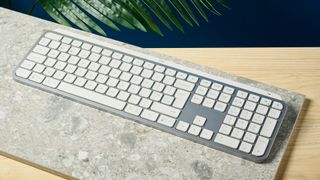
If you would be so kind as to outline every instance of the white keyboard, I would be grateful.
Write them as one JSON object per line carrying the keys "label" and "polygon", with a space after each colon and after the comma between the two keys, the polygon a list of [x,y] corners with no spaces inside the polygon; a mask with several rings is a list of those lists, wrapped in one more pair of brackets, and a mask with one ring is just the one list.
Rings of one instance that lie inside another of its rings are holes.
{"label": "white keyboard", "polygon": [[17,67],[14,74],[15,80],[23,83],[115,114],[196,142],[255,162],[261,162],[268,157],[288,107],[281,99],[279,95],[206,73],[167,61],[162,60],[136,51],[111,44],[65,30],[61,29],[47,32],[43,35]]}

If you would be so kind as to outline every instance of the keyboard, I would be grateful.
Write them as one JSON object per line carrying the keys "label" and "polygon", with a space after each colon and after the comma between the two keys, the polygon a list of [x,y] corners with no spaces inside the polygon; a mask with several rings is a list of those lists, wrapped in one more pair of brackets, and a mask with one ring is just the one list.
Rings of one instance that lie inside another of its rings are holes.
{"label": "keyboard", "polygon": [[254,162],[263,162],[268,158],[288,108],[279,95],[268,91],[216,76],[163,59],[156,58],[141,52],[95,39],[87,36],[61,29],[44,33],[27,54],[14,71],[14,79],[19,82],[93,107],[120,116],[192,141]]}

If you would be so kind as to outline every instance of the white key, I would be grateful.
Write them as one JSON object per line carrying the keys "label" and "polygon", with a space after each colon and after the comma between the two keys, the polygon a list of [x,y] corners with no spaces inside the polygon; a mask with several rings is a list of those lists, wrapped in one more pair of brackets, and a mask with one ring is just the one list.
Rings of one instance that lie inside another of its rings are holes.
{"label": "white key", "polygon": [[211,81],[205,80],[201,80],[200,85],[205,87],[209,87],[211,85]]}
{"label": "white key", "polygon": [[55,69],[62,70],[64,69],[67,64],[67,63],[60,61],[59,61],[55,64],[54,68],[55,66]]}
{"label": "white key", "polygon": [[219,97],[219,101],[227,103],[230,101],[231,97],[230,95],[223,93],[221,93]]}
{"label": "white key", "polygon": [[92,47],[92,45],[87,43],[83,43],[81,47],[83,48],[81,49],[90,50]]}
{"label": "white key", "polygon": [[131,84],[128,90],[128,92],[133,94],[137,94],[141,88],[139,86],[132,84]]}
{"label": "white key", "polygon": [[248,93],[240,90],[238,91],[236,96],[241,98],[246,99],[248,95]]}
{"label": "white key", "polygon": [[152,88],[154,90],[160,92],[162,92],[165,86],[164,84],[158,82],[154,83],[154,84]]}
{"label": "white key", "polygon": [[[52,49],[57,49],[59,47],[61,43],[56,41],[51,41],[48,47]],[[60,48],[59,51],[61,51]]]}
{"label": "white key", "polygon": [[80,76],[84,76],[86,74],[87,70],[83,68],[78,67],[75,73],[75,75]]}
{"label": "white key", "polygon": [[142,110],[142,108],[141,107],[130,104],[128,104],[125,109],[124,111],[128,113],[132,114],[136,116],[139,116]]}
{"label": "white key", "polygon": [[198,87],[195,93],[200,95],[204,95],[203,96],[207,93],[208,90],[209,89],[202,86],[198,86]]}
{"label": "white key", "polygon": [[179,116],[181,111],[173,107],[169,106],[156,102],[154,102],[151,107],[151,110],[153,110],[162,114],[163,114],[176,118]]}
{"label": "white key", "polygon": [[200,137],[205,139],[210,140],[211,139],[213,135],[213,131],[207,129],[203,129],[201,132]]}
{"label": "white key", "polygon": [[60,41],[62,38],[62,36],[54,33],[49,32],[45,34],[45,38],[46,37],[53,40]]}
{"label": "white key", "polygon": [[72,41],[72,39],[67,37],[63,37],[63,39],[61,40],[63,43],[70,44]]}
{"label": "white key", "polygon": [[218,133],[215,138],[214,141],[214,142],[230,147],[236,149],[239,145],[240,141],[234,138]]}
{"label": "white key", "polygon": [[248,131],[252,132],[256,134],[259,132],[261,126],[257,124],[254,123],[250,123],[248,129]]}
{"label": "white key", "polygon": [[33,71],[40,73],[42,73],[45,68],[45,66],[41,64],[36,64],[36,65],[33,69]]}
{"label": "white key", "polygon": [[143,97],[139,104],[141,107],[148,108],[151,106],[152,101],[148,99],[144,98]]}
{"label": "white key", "polygon": [[211,87],[212,89],[216,90],[221,91],[223,87],[224,86],[218,83],[213,83]]}
{"label": "white key", "polygon": [[153,85],[154,83],[155,82],[149,79],[144,79],[141,84],[142,87],[149,88],[150,89]]}
{"label": "white key", "polygon": [[203,126],[205,124],[206,120],[206,118],[201,116],[197,116],[199,115],[195,116],[194,121],[193,119],[193,124],[200,126]]}
{"label": "white key", "polygon": [[226,86],[225,86],[223,90],[224,93],[231,94],[232,95],[234,91],[234,88],[233,88]]}
{"label": "white key", "polygon": [[133,104],[138,104],[140,102],[141,98],[142,97],[132,94],[134,95],[131,95],[128,101],[129,102]]}
{"label": "white key", "polygon": [[58,61],[56,60],[51,58],[47,58],[44,63],[47,67],[48,66],[52,67],[54,65],[56,65],[54,64]]}
{"label": "white key", "polygon": [[108,87],[106,85],[100,84],[96,87],[95,91],[100,93],[103,94],[107,91]]}
{"label": "white key", "polygon": [[100,59],[101,55],[99,54],[93,53],[92,52],[88,58],[90,61],[96,62]]}
{"label": "white key", "polygon": [[193,135],[198,136],[201,130],[201,127],[195,125],[191,125],[188,131],[188,133]]}
{"label": "white key", "polygon": [[108,49],[103,49],[102,54],[105,56],[110,56],[112,53],[112,51]]}
{"label": "white key", "polygon": [[236,117],[228,115],[227,114],[223,122],[226,124],[233,126],[234,125],[236,121]]}
{"label": "white key", "polygon": [[232,105],[229,109],[228,114],[235,116],[238,116],[240,112],[240,108],[233,106]]}
{"label": "white key", "polygon": [[76,55],[80,52],[80,48],[75,47],[71,47],[68,52],[68,53],[72,55]]}
{"label": "white key", "polygon": [[243,137],[244,131],[240,129],[236,128],[234,128],[231,134],[231,136],[237,138],[237,139],[241,139]]}
{"label": "white key", "polygon": [[31,71],[21,68],[18,68],[15,73],[17,76],[24,78],[28,78],[31,73]]}
{"label": "white key", "polygon": [[276,109],[281,110],[283,109],[283,106],[280,102],[274,101],[272,105],[272,107]]}
{"label": "white key", "polygon": [[76,65],[74,64],[77,64],[79,62],[80,58],[75,56],[71,56],[68,60],[68,63]]}
{"label": "white key", "polygon": [[46,55],[48,53],[50,49],[49,48],[38,45],[37,44],[33,50],[33,52],[35,52],[42,55]]}
{"label": "white key", "polygon": [[117,86],[118,89],[126,91],[124,90],[127,90],[130,85],[129,83],[124,81],[120,81]]}
{"label": "white key", "polygon": [[121,59],[123,56],[123,54],[116,52],[115,51],[112,55],[112,58],[119,59]]}
{"label": "white key", "polygon": [[256,139],[256,135],[252,133],[248,132],[246,132],[243,140],[249,142],[250,143],[254,143],[255,139]]}
{"label": "white key", "polygon": [[222,124],[219,130],[219,132],[224,134],[229,135],[232,129],[232,127],[228,125],[224,124]]}
{"label": "white key", "polygon": [[251,153],[250,152],[252,148],[252,144],[250,144],[246,142],[242,142],[239,148],[239,150],[247,153]]}
{"label": "white key", "polygon": [[153,111],[146,109],[144,109],[141,115],[141,117],[151,121],[156,121],[159,115],[160,114]]}
{"label": "white key", "polygon": [[214,106],[215,101],[209,98],[205,98],[202,104],[204,107],[211,108]]}
{"label": "white key", "polygon": [[64,81],[68,82],[69,83],[73,83],[76,78],[76,76],[72,74],[67,74],[64,79]]}
{"label": "white key", "polygon": [[74,65],[68,64],[65,69],[66,72],[70,73],[74,73],[74,71],[75,71],[77,67]]}
{"label": "white key", "polygon": [[102,74],[99,74],[96,79],[96,81],[103,84],[107,81],[108,77]]}
{"label": "white key", "polygon": [[45,56],[38,54],[34,53],[30,53],[27,57],[27,59],[32,61],[38,63],[42,64],[46,58]]}
{"label": "white key", "polygon": [[39,42],[39,44],[43,46],[47,46],[49,44],[50,40],[50,39],[43,37],[45,38],[42,38]]}
{"label": "white key", "polygon": [[264,155],[265,152],[267,148],[269,141],[269,139],[259,136],[255,145],[253,149],[252,154],[256,156],[260,156]]}
{"label": "white key", "polygon": [[118,78],[120,76],[121,72],[120,70],[116,69],[111,69],[110,74],[109,72],[109,76],[116,78]]}
{"label": "white key", "polygon": [[120,76],[120,79],[124,81],[129,81],[131,79],[132,75],[130,73],[126,72],[122,72]]}
{"label": "white key", "polygon": [[55,73],[55,69],[48,67],[44,70],[43,74],[47,76],[51,76]]}
{"label": "white key", "polygon": [[256,110],[257,113],[264,115],[266,115],[268,111],[268,107],[263,105],[258,105],[257,109]]}
{"label": "white key", "polygon": [[109,62],[109,66],[110,66],[114,68],[118,68],[120,66],[121,62],[121,61],[113,59],[114,60],[111,60],[110,64]]}
{"label": "white key", "polygon": [[93,81],[88,80],[90,81],[87,81],[87,82],[84,87],[87,89],[92,90],[97,86],[97,83]]}
{"label": "white key", "polygon": [[173,126],[176,121],[176,119],[163,115],[161,115],[157,122],[160,124],[170,127],[174,127]]}
{"label": "white key", "polygon": [[113,97],[116,97],[119,92],[119,90],[111,87],[107,89],[109,90],[106,92],[106,95]]}
{"label": "white key", "polygon": [[82,42],[77,40],[73,40],[71,44],[74,46],[79,47],[82,45]]}
{"label": "white key", "polygon": [[98,53],[98,54],[102,52],[102,48],[97,46],[95,46],[92,48],[92,52]]}
{"label": "white key", "polygon": [[176,71],[172,69],[168,68],[167,68],[165,72],[166,75],[173,76],[176,74]]}
{"label": "white key", "polygon": [[257,104],[253,102],[249,101],[246,101],[244,108],[245,109],[249,110],[250,111],[254,111],[255,109]]}
{"label": "white key", "polygon": [[147,97],[145,98],[149,97],[152,91],[151,90],[146,88],[142,88],[139,93],[140,96],[143,97]]}
{"label": "white key", "polygon": [[100,64],[93,62],[91,62],[88,68],[89,70],[96,71],[100,68]]}
{"label": "white key", "polygon": [[102,56],[99,60],[98,62],[101,64],[106,65],[108,65],[111,60],[111,58],[110,57]]}
{"label": "white key", "polygon": [[[187,81],[188,81],[192,83],[196,83],[198,81],[198,77],[191,75],[189,75],[187,79]],[[210,136],[210,138],[211,138],[211,137]]]}
{"label": "white key", "polygon": [[166,86],[164,90],[164,94],[173,95],[174,95],[174,94],[176,90],[177,89],[171,86]]}
{"label": "white key", "polygon": [[131,63],[133,61],[133,57],[132,57],[125,55],[122,60],[126,62]]}
{"label": "white key", "polygon": [[75,81],[74,84],[81,87],[85,85],[83,84],[85,84],[87,80],[83,78],[78,77]]}
{"label": "white key", "polygon": [[190,95],[190,93],[186,91],[178,89],[175,94],[175,100],[173,104],[174,107],[182,109],[180,108],[183,108],[187,101]]}
{"label": "white key", "polygon": [[59,51],[52,49],[51,49],[47,56],[53,58],[57,58],[60,53]]}
{"label": "white key", "polygon": [[248,98],[248,100],[255,102],[258,102],[260,98],[259,96],[252,94],[250,94]]}
{"label": "white key", "polygon": [[236,128],[237,127],[241,129],[246,129],[247,125],[248,125],[248,121],[242,120],[243,119],[238,119],[236,124]]}
{"label": "white key", "polygon": [[60,55],[58,57],[59,60],[63,61],[67,61],[70,56],[69,54],[64,53],[60,53]]}
{"label": "white key", "polygon": [[35,65],[35,63],[31,61],[27,60],[24,60],[21,65],[21,67],[24,67],[25,69],[29,69],[29,70],[33,68]]}
{"label": "white key", "polygon": [[186,132],[189,127],[189,123],[183,121],[179,121],[176,127],[176,129],[177,129],[183,132]]}
{"label": "white key", "polygon": [[129,99],[130,94],[126,92],[122,91],[121,90],[118,94],[117,98],[124,101],[127,101],[128,97]]}
{"label": "white key", "polygon": [[135,75],[131,78],[130,82],[133,84],[140,85],[143,79],[142,77]]}
{"label": "white key", "polygon": [[260,104],[268,106],[270,106],[272,102],[270,99],[265,98],[261,98],[260,103]]}
{"label": "white key", "polygon": [[81,50],[79,54],[78,55],[79,57],[84,59],[88,58],[88,57],[90,54],[90,52],[86,50]]}
{"label": "white key", "polygon": [[173,85],[173,84],[175,80],[175,78],[170,76],[165,76],[164,80],[163,78],[163,83],[169,85]]}
{"label": "white key", "polygon": [[267,137],[271,137],[273,133],[275,127],[277,123],[278,122],[274,119],[270,118],[266,118],[266,119],[263,126],[261,131],[260,134],[261,135]]}
{"label": "white key", "polygon": [[143,66],[144,68],[149,69],[153,69],[154,68],[154,64],[149,62],[145,62]]}
{"label": "white key", "polygon": [[245,110],[242,110],[240,116],[242,119],[249,120],[251,119],[253,113],[249,111]]}
{"label": "white key", "polygon": [[83,59],[82,58],[78,64],[79,67],[87,68],[88,64],[89,66],[90,61]]}
{"label": "white key", "polygon": [[219,95],[220,92],[215,90],[210,89],[208,93],[207,92],[207,97],[214,99],[217,99]]}
{"label": "white key", "polygon": [[195,94],[194,94],[191,100],[191,102],[197,104],[201,104],[202,103],[203,97],[199,95]]}
{"label": "white key", "polygon": [[109,73],[111,69],[110,67],[102,65],[99,70],[98,72],[105,75]]}
{"label": "white key", "polygon": [[215,106],[214,107],[215,110],[222,112],[224,112],[227,106],[227,104],[220,102],[216,102]]}
{"label": "white key", "polygon": [[161,101],[163,104],[171,105],[174,100],[174,98],[172,96],[164,95]]}
{"label": "white key", "polygon": [[262,124],[264,120],[265,116],[258,114],[255,113],[252,119],[253,122],[260,124]]}
{"label": "white key", "polygon": [[142,77],[147,78],[151,78],[153,74],[153,71],[148,69],[144,69],[141,74]]}
{"label": "white key", "polygon": [[162,80],[164,76],[164,75],[157,72],[155,72],[152,77],[152,80],[160,82],[161,80],[162,82]]}
{"label": "white key", "polygon": [[271,108],[268,114],[268,116],[272,118],[277,119],[280,117],[281,111]]}
{"label": "white key", "polygon": [[136,58],[133,60],[133,64],[137,66],[142,66],[144,62],[143,60]]}
{"label": "white key", "polygon": [[121,101],[114,98],[109,97],[83,88],[78,87],[74,85],[62,82],[61,82],[59,86],[58,87],[59,90],[87,99],[101,104],[113,108],[120,110],[124,110],[123,109],[126,104],[126,103]]}
{"label": "white key", "polygon": [[165,71],[165,67],[164,66],[156,65],[154,69],[156,71],[162,73]]}
{"label": "white key", "polygon": [[114,78],[110,77],[107,82],[106,84],[109,86],[114,87],[116,87],[117,83],[118,85],[119,80]]}
{"label": "white key", "polygon": [[195,85],[192,83],[179,79],[177,79],[174,84],[175,87],[188,91],[192,91]]}
{"label": "white key", "polygon": [[183,80],[187,78],[187,74],[182,72],[177,72],[176,77]]}
{"label": "white key", "polygon": [[94,80],[96,77],[98,73],[97,73],[93,71],[88,71],[86,75],[85,76],[87,79]]}
{"label": "white key", "polygon": [[37,73],[33,72],[28,79],[29,79],[35,82],[40,83],[44,80],[45,76]]}

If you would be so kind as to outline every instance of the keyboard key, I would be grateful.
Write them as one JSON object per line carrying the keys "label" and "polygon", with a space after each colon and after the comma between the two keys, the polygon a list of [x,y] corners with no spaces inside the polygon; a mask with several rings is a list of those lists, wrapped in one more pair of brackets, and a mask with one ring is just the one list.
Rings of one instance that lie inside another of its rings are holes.
{"label": "keyboard key", "polygon": [[194,87],[194,84],[191,83],[183,80],[177,79],[174,84],[174,86],[180,89],[182,89],[188,91],[192,91]]}
{"label": "keyboard key", "polygon": [[242,120],[243,119],[238,119],[236,124],[236,128],[237,127],[241,129],[246,129],[247,125],[248,125],[248,121]]}
{"label": "keyboard key", "polygon": [[120,91],[118,94],[117,98],[124,101],[127,101],[130,95],[130,94],[124,91]]}
{"label": "keyboard key", "polygon": [[225,134],[225,135],[229,135],[232,129],[232,127],[228,125],[224,124],[222,124],[219,130],[219,132]]}
{"label": "keyboard key", "polygon": [[163,115],[161,115],[157,122],[160,124],[170,127],[173,127],[174,123],[175,125],[176,119]]}
{"label": "keyboard key", "polygon": [[64,79],[65,82],[72,83],[75,81],[76,77],[75,75],[71,74],[67,74]]}
{"label": "keyboard key", "polygon": [[142,108],[141,107],[130,104],[128,104],[125,109],[124,111],[128,113],[132,114],[136,116],[139,116],[142,110]]}
{"label": "keyboard key", "polygon": [[191,100],[191,102],[197,104],[201,104],[203,100],[203,96],[202,96],[195,94],[194,94]]}
{"label": "keyboard key", "polygon": [[149,108],[151,105],[152,101],[148,99],[144,98],[143,97],[139,104],[141,107],[145,108]]}
{"label": "keyboard key", "polygon": [[198,86],[197,91],[196,89],[196,94],[197,94],[204,96],[207,92],[208,90],[209,89],[202,86]]}
{"label": "keyboard key", "polygon": [[252,152],[252,154],[256,156],[260,156],[264,155],[265,152],[267,148],[269,141],[269,139],[259,136]]}
{"label": "keyboard key", "polygon": [[245,99],[247,98],[248,94],[249,93],[239,90],[237,93],[237,97],[239,97]]}
{"label": "keyboard key", "polygon": [[245,131],[237,128],[234,128],[232,131],[231,136],[237,138],[237,139],[241,139],[243,136],[244,132]]}
{"label": "keyboard key", "polygon": [[156,65],[154,69],[156,71],[160,73],[163,73],[165,71],[165,67],[164,66]]}
{"label": "keyboard key", "polygon": [[251,153],[250,152],[252,148],[252,144],[250,144],[246,142],[242,142],[239,148],[239,150],[247,153]]}
{"label": "keyboard key", "polygon": [[205,98],[202,104],[204,107],[211,108],[214,106],[215,101],[209,98]]}
{"label": "keyboard key", "polygon": [[249,110],[250,111],[254,111],[255,109],[257,104],[253,102],[249,101],[246,101],[244,108],[245,109]]}
{"label": "keyboard key", "polygon": [[107,91],[108,87],[102,84],[100,84],[96,87],[95,91],[100,93],[103,94]]}
{"label": "keyboard key", "polygon": [[62,36],[54,33],[49,32],[45,34],[45,38],[46,37],[53,40],[60,41],[62,38]]}
{"label": "keyboard key", "polygon": [[211,139],[213,135],[213,131],[207,129],[203,129],[201,132],[200,137],[206,139],[206,140],[210,140]]}
{"label": "keyboard key", "polygon": [[223,92],[228,94],[232,95],[234,91],[234,88],[229,87],[225,86],[227,87],[224,87]]}
{"label": "keyboard key", "polygon": [[266,106],[262,105],[258,105],[257,110],[256,108],[256,112],[260,114],[265,115],[267,114],[269,108]]}
{"label": "keyboard key", "polygon": [[218,133],[215,138],[214,141],[215,142],[229,147],[235,149],[237,149],[239,145],[240,141],[234,138]]}
{"label": "keyboard key", "polygon": [[115,51],[112,55],[112,58],[119,59],[121,59],[123,56],[123,54],[116,52]]}
{"label": "keyboard key", "polygon": [[247,131],[244,137],[244,141],[246,141],[250,143],[254,143],[255,139],[256,139],[256,135],[252,133],[248,132]]}
{"label": "keyboard key", "polygon": [[35,82],[40,83],[44,80],[45,76],[34,72],[33,73],[32,72],[30,76],[31,77],[27,78]]}
{"label": "keyboard key", "polygon": [[255,102],[258,102],[260,98],[259,96],[252,94],[250,94],[248,98],[248,100]]}
{"label": "keyboard key", "polygon": [[199,115],[195,116],[194,121],[193,119],[193,124],[200,126],[203,126],[205,124],[206,120],[206,118],[201,116],[197,116]]}
{"label": "keyboard key", "polygon": [[18,68],[15,73],[17,76],[24,78],[28,78],[31,73],[31,71],[21,68]]}
{"label": "keyboard key", "polygon": [[217,99],[219,95],[220,92],[215,90],[210,89],[208,93],[207,92],[207,97],[214,99]]}
{"label": "keyboard key", "polygon": [[272,107],[276,109],[281,110],[283,109],[283,106],[280,102],[274,101],[272,105]]}
{"label": "keyboard key", "polygon": [[27,57],[27,59],[28,59],[36,63],[40,63],[41,65],[45,60],[46,58],[47,57],[39,54],[34,53],[30,53]]}
{"label": "keyboard key", "polygon": [[236,121],[236,117],[228,115],[227,114],[223,122],[226,124],[233,126],[234,125]]}
{"label": "keyboard key", "polygon": [[56,88],[60,82],[60,81],[57,80],[53,78],[48,77],[47,76],[43,82],[43,84],[52,88]]}
{"label": "keyboard key", "polygon": [[267,137],[269,137],[269,139],[272,135],[275,127],[277,123],[278,122],[274,119],[270,118],[266,118],[265,123],[264,123],[260,133],[260,135]]}
{"label": "keyboard key", "polygon": [[237,107],[233,106],[232,105],[229,109],[228,114],[235,116],[238,116],[240,112],[241,109]]}
{"label": "keyboard key", "polygon": [[258,114],[255,113],[252,119],[253,122],[260,124],[262,124],[264,120],[265,116]]}
{"label": "keyboard key", "polygon": [[201,130],[201,127],[195,125],[191,125],[188,131],[188,133],[193,135],[198,136]]}
{"label": "keyboard key", "polygon": [[179,121],[176,127],[176,129],[177,129],[183,132],[186,132],[189,127],[190,124],[186,122],[182,121]]}
{"label": "keyboard key", "polygon": [[198,77],[190,75],[189,75],[187,79],[187,81],[188,81],[192,83],[196,83],[198,81]]}
{"label": "keyboard key", "polygon": [[268,116],[272,118],[277,119],[280,117],[281,111],[271,108],[268,114]]}
{"label": "keyboard key", "polygon": [[154,102],[151,107],[151,110],[153,110],[162,114],[164,114],[170,116],[174,118],[178,118],[180,114],[181,111],[175,108],[161,103],[155,102]]}
{"label": "keyboard key", "polygon": [[218,83],[213,83],[211,87],[212,89],[216,90],[221,91],[223,87],[224,86]]}
{"label": "keyboard key", "polygon": [[249,120],[251,119],[253,113],[249,111],[245,110],[242,110],[240,116],[242,119]]}
{"label": "keyboard key", "polygon": [[156,121],[159,115],[160,114],[153,111],[146,109],[144,109],[141,115],[141,117],[151,121]]}
{"label": "keyboard key", "polygon": [[260,103],[261,104],[266,106],[270,106],[272,102],[270,99],[265,98],[261,98]]}
{"label": "keyboard key", "polygon": [[223,93],[221,93],[219,97],[219,101],[226,103],[228,103],[230,101],[231,97],[230,95]]}
{"label": "keyboard key", "polygon": [[209,87],[211,85],[211,81],[205,80],[201,80],[200,85],[205,87]]}
{"label": "keyboard key", "polygon": [[261,126],[257,124],[253,123],[250,123],[248,129],[248,131],[252,132],[257,134],[259,131]]}
{"label": "keyboard key", "polygon": [[227,104],[220,102],[216,102],[215,106],[214,107],[215,110],[222,112],[224,112],[227,106]]}

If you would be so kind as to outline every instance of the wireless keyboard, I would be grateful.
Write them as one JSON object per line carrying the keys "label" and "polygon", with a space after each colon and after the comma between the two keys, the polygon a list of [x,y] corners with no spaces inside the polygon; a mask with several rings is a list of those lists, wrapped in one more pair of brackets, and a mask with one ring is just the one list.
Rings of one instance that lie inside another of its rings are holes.
{"label": "wireless keyboard", "polygon": [[16,69],[14,73],[14,79],[20,82],[94,107],[138,122],[219,150],[256,162],[263,162],[269,155],[286,112],[287,106],[277,94],[212,75],[171,62],[156,58],[139,52],[65,30],[60,29],[44,33]]}

